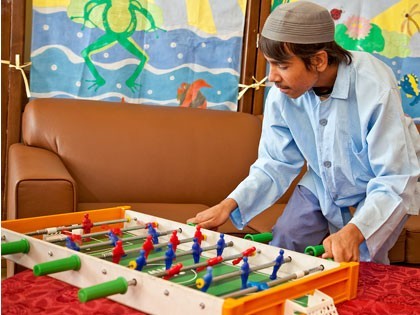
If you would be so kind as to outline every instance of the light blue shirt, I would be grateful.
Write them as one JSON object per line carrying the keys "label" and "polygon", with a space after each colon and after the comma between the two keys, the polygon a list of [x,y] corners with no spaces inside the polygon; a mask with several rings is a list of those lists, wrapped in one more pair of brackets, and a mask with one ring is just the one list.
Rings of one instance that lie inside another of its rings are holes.
{"label": "light blue shirt", "polygon": [[369,253],[361,254],[373,257],[407,213],[418,213],[419,205],[416,200],[416,187],[420,171],[419,161],[420,139],[413,123],[407,128],[409,120],[403,113],[399,89],[391,69],[369,53],[353,52],[353,62],[349,65],[340,63],[332,94],[323,102],[311,89],[297,99],[289,98],[273,85],[266,99],[262,132],[257,160],[251,167],[249,175],[228,197],[236,201],[239,207],[230,215],[234,225],[241,229],[254,217],[272,205],[283,195],[306,161],[308,169],[300,183],[314,193],[318,197],[323,214],[329,222],[330,232],[334,233],[344,226],[340,208],[357,205],[357,209],[350,222],[357,226],[365,238]]}

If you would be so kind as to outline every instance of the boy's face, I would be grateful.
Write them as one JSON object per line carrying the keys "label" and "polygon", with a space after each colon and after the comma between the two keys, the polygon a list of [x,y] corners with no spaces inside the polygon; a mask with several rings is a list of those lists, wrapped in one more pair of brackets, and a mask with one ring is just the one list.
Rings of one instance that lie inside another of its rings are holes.
{"label": "boy's face", "polygon": [[288,60],[281,62],[279,62],[266,56],[265,57],[270,67],[268,79],[275,84],[277,88],[279,88],[281,92],[292,98],[297,98],[316,85],[319,78],[319,73],[315,69],[315,67],[308,70],[305,66],[304,62],[299,58],[293,55]]}

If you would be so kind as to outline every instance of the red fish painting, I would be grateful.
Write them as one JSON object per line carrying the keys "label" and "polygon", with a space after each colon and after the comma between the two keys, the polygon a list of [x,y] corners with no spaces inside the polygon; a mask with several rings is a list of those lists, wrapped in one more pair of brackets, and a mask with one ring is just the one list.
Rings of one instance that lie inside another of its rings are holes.
{"label": "red fish painting", "polygon": [[185,82],[180,85],[177,92],[177,99],[180,103],[180,107],[189,107],[207,109],[207,101],[205,97],[201,92],[200,89],[204,87],[210,88],[211,87],[204,79],[199,79],[190,84]]}

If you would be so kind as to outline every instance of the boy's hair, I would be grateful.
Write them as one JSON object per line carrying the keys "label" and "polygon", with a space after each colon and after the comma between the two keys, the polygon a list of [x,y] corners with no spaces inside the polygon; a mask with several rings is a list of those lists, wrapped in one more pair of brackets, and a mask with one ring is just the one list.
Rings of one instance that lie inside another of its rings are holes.
{"label": "boy's hair", "polygon": [[345,61],[347,64],[351,64],[352,60],[352,56],[350,52],[338,45],[335,41],[323,43],[309,44],[299,44],[275,41],[262,36],[261,35],[259,42],[259,47],[264,55],[280,63],[287,61],[293,55],[294,55],[301,59],[304,63],[306,68],[309,70],[311,66],[311,58],[318,52],[323,50],[327,52],[328,56],[328,64],[338,64]]}

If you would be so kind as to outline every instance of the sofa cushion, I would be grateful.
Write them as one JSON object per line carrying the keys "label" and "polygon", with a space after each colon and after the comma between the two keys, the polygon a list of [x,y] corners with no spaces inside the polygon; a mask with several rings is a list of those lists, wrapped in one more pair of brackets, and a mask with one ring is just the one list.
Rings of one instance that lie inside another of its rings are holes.
{"label": "sofa cushion", "polygon": [[34,99],[25,108],[22,124],[23,128],[22,133],[24,144],[49,150],[57,154],[77,183],[77,200],[82,203],[108,202],[181,203],[202,203],[214,206],[223,199],[248,175],[249,167],[256,159],[259,140],[261,132],[261,120],[253,115],[236,112],[109,102],[68,99]]}

